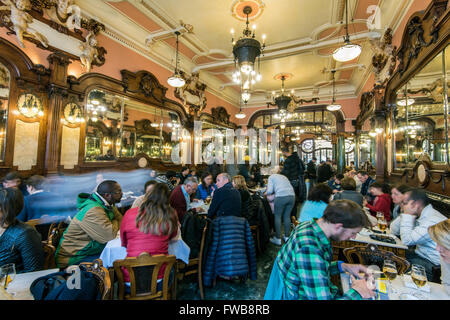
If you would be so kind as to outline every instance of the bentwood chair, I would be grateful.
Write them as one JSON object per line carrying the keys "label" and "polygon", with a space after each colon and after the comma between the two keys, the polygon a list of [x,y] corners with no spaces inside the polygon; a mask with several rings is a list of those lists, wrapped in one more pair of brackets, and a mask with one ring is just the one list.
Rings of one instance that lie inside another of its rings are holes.
{"label": "bentwood chair", "polygon": [[299,222],[295,216],[291,216],[291,220],[293,228],[295,228],[299,223]]}
{"label": "bentwood chair", "polygon": [[[359,263],[367,266],[372,265],[377,265],[382,271],[384,260],[388,259],[394,261],[397,267],[398,274],[400,275],[406,272],[409,268],[410,264],[407,260],[400,257],[389,251],[379,249],[377,245],[373,244],[369,244],[366,246],[357,246],[343,249],[343,253],[349,263]],[[357,259],[354,259],[355,255]]]}
{"label": "bentwood chair", "polygon": [[55,252],[56,250],[54,246],[50,244],[45,241],[43,241],[42,244],[42,248],[44,252],[44,258],[45,256],[44,265],[44,270],[51,269],[56,267],[55,256]]}
{"label": "bentwood chair", "polygon": [[[165,300],[176,299],[177,267],[175,255],[157,255],[151,256],[149,253],[145,252],[136,257],[129,257],[125,259],[116,260],[113,264],[114,270],[118,280],[118,300]],[[162,289],[158,290],[157,285],[158,275],[161,267],[166,265],[162,282]],[[130,284],[130,293],[125,293],[125,283],[123,269],[127,270],[129,274]],[[171,271],[173,274],[171,278]]]}
{"label": "bentwood chair", "polygon": [[93,274],[97,281],[98,290],[99,290],[101,294],[102,300],[112,300],[112,288],[110,276],[108,269],[105,268],[101,259],[97,259],[92,262],[83,262],[79,264],[80,269],[88,272]]}
{"label": "bentwood chair", "polygon": [[202,235],[200,247],[199,254],[197,258],[189,259],[189,264],[186,265],[183,261],[178,261],[177,265],[178,269],[178,279],[181,280],[185,277],[193,274],[197,274],[198,280],[198,285],[200,293],[200,296],[203,301],[204,297],[204,292],[202,276],[203,253],[204,253],[205,242],[208,225],[208,221],[207,221],[203,230]]}

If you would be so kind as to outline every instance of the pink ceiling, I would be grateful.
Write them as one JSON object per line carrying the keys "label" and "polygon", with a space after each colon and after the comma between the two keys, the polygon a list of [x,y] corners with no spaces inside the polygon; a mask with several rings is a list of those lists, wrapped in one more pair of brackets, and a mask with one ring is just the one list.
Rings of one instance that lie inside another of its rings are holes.
{"label": "pink ceiling", "polygon": [[157,31],[163,29],[159,25],[149,18],[130,3],[126,1],[120,2],[107,2],[112,6],[119,10],[125,15],[151,32]]}

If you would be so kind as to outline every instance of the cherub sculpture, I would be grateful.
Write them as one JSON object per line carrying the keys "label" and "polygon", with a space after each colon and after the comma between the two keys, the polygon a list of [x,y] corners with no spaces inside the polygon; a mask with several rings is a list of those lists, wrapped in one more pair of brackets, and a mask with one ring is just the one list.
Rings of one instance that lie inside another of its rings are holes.
{"label": "cherub sculpture", "polygon": [[385,33],[382,40],[370,40],[370,43],[375,53],[372,58],[372,64],[374,68],[375,78],[375,83],[378,85],[384,85],[392,75],[396,63],[395,50],[397,48],[392,46],[392,31],[389,27]]}
{"label": "cherub sculpture", "polygon": [[94,33],[93,32],[89,32],[89,33],[86,37],[86,41],[80,45],[80,50],[81,48],[82,52],[80,56],[81,63],[86,70],[86,72],[90,72],[91,70],[92,64],[95,62],[100,64],[101,63],[97,46],[98,43]]}
{"label": "cherub sculpture", "polygon": [[72,29],[72,28],[77,29],[81,29],[81,11],[79,7],[74,4],[74,0],[53,0],[52,2],[53,6],[48,9],[44,9],[46,14],[54,21],[58,23],[63,23],[67,28]]}
{"label": "cherub sculpture", "polygon": [[12,24],[13,29],[16,34],[19,44],[22,48],[26,48],[23,42],[25,36],[33,38],[39,41],[44,47],[48,47],[48,40],[40,33],[33,28],[28,25],[33,22],[32,16],[25,11],[31,10],[31,4],[30,0],[1,0],[5,6],[0,6],[0,10],[10,10],[10,20]]}

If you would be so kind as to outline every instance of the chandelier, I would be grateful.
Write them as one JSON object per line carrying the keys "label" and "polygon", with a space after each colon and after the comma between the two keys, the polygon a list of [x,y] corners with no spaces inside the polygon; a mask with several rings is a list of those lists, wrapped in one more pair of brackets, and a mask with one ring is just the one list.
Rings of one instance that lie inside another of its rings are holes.
{"label": "chandelier", "polygon": [[[252,27],[253,31],[249,29],[249,15],[252,11],[251,6],[245,6],[243,11],[247,16],[246,27],[243,31],[243,36],[241,36],[237,42],[234,39],[234,30],[231,29],[235,70],[232,76],[233,81],[241,86],[241,96],[244,103],[248,102],[251,96],[252,87],[256,82],[261,80],[262,78],[260,71],[260,57],[265,47],[265,35],[262,36],[263,41],[262,46],[259,41],[255,39],[255,33],[256,25]],[[255,62],[258,57],[258,71],[255,70]]]}
{"label": "chandelier", "polygon": [[90,120],[94,122],[97,122],[99,118],[103,119],[105,115],[107,110],[105,106],[103,105],[106,102],[104,98],[105,97],[105,93],[100,91],[92,91],[89,95],[87,106],[87,110],[89,115]]}
{"label": "chandelier", "polygon": [[180,34],[179,30],[175,32],[176,36],[176,65],[174,73],[171,77],[169,77],[167,81],[170,86],[175,87],[181,87],[185,85],[185,81],[181,76],[178,69],[178,51],[179,53],[178,44],[179,44],[178,37]]}
{"label": "chandelier", "polygon": [[354,59],[359,56],[361,52],[361,48],[358,44],[351,44],[348,32],[348,4],[347,0],[345,1],[346,17],[346,26],[345,24],[346,35],[344,38],[345,45],[337,49],[333,52],[333,57],[336,61],[343,62],[349,61]]}
{"label": "chandelier", "polygon": [[331,104],[327,106],[327,110],[332,111],[337,111],[341,109],[341,105],[340,104],[336,104],[335,97],[335,74],[336,70],[332,70],[333,80],[333,89],[332,98],[332,102]]}

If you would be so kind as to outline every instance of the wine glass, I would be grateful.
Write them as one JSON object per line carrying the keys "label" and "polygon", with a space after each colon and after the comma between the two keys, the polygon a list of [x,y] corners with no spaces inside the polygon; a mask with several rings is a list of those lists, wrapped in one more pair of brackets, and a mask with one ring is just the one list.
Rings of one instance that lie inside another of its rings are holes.
{"label": "wine glass", "polygon": [[[413,264],[411,268],[411,277],[417,288],[418,289],[426,285],[427,281],[427,277],[425,268],[421,265],[415,264]],[[423,299],[427,298],[421,295],[422,294],[417,295],[417,294],[413,294],[419,298]]]}
{"label": "wine glass", "polygon": [[386,277],[387,278],[389,283],[389,287],[391,288],[392,293],[395,293],[395,290],[393,289],[392,282],[390,282],[396,278],[398,273],[395,262],[389,259],[385,259],[387,260],[384,260],[383,268],[383,272]]}
{"label": "wine glass", "polygon": [[14,263],[10,263],[4,265],[0,267],[0,286],[6,291],[8,286],[14,279],[16,274],[15,265]]}
{"label": "wine glass", "polygon": [[384,220],[384,216],[383,212],[378,211],[377,213],[376,211],[376,218],[378,219],[382,219],[383,218]]}

